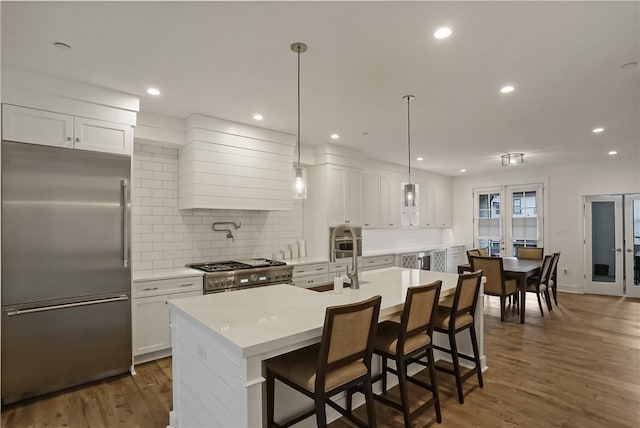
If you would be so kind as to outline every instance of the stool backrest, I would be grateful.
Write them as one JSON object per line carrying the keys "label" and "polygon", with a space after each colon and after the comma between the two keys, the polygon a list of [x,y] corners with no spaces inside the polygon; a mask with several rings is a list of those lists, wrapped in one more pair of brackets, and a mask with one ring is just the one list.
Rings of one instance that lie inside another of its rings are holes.
{"label": "stool backrest", "polygon": [[321,342],[317,374],[316,385],[324,386],[324,381],[326,373],[348,365],[361,359],[370,371],[373,342],[378,321],[381,300],[381,296],[375,296],[367,300],[356,303],[330,307],[326,308],[325,320]]}
{"label": "stool backrest", "polygon": [[455,320],[458,315],[468,314],[472,317],[474,316],[481,282],[483,274],[483,270],[479,270],[472,273],[468,273],[459,275],[458,282],[452,306],[450,326],[455,326]]}
{"label": "stool backrest", "polygon": [[470,263],[470,257],[475,256],[480,256],[480,250],[478,249],[472,249],[467,251],[467,256]]}
{"label": "stool backrest", "polygon": [[531,248],[519,247],[517,251],[517,257],[521,259],[525,259],[542,260],[544,255],[544,248]]}
{"label": "stool backrest", "polygon": [[406,339],[421,334],[426,334],[431,336],[433,331],[433,321],[436,313],[436,309],[439,299],[442,281],[438,280],[430,284],[408,288],[403,312],[401,316],[400,326],[400,333],[396,349],[402,353]]}

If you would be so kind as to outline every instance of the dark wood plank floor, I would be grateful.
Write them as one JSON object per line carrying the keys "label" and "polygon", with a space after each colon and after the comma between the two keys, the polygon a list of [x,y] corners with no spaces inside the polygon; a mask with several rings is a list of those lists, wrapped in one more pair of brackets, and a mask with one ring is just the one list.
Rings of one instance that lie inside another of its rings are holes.
{"label": "dark wood plank floor", "polygon": [[[560,306],[541,319],[534,296],[527,296],[527,324],[520,325],[514,311],[504,324],[499,321],[498,299],[490,299],[485,302],[485,347],[489,369],[484,375],[485,388],[479,389],[474,377],[465,383],[465,405],[458,404],[452,377],[438,373],[444,423],[437,425],[433,411],[429,410],[414,422],[413,427],[439,426],[444,428],[481,427],[640,427],[640,300],[601,296],[564,294],[559,293]],[[171,360],[165,359],[137,366],[138,376],[124,376],[5,407],[1,416],[2,427],[12,428],[35,427],[165,427],[168,423],[168,413],[171,407]],[[379,427],[403,427],[401,413],[376,402],[376,413]],[[340,419],[329,426],[333,428],[352,427],[350,423]],[[412,388],[410,392],[418,404],[422,393]],[[313,426],[312,420],[308,420],[303,426]]]}

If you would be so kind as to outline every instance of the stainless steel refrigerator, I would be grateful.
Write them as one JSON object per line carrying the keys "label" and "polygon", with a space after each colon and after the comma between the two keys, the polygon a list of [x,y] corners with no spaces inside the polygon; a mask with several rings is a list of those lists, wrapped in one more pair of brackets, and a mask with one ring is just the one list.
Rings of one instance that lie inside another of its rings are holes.
{"label": "stainless steel refrigerator", "polygon": [[2,306],[1,334],[2,398],[3,404],[126,372],[131,367],[131,274],[128,258],[130,249],[129,214],[129,187],[131,158],[88,151],[3,141],[1,146],[2,200]]}

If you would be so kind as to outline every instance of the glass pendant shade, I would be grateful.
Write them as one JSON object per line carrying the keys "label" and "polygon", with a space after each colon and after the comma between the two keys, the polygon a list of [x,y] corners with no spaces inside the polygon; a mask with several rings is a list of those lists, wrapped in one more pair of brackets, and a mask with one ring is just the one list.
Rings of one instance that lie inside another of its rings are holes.
{"label": "glass pendant shade", "polygon": [[404,206],[407,207],[415,207],[416,192],[415,185],[413,184],[406,184],[404,187]]}
{"label": "glass pendant shade", "polygon": [[294,199],[307,199],[307,173],[306,168],[302,167],[294,166],[293,169],[293,189]]}

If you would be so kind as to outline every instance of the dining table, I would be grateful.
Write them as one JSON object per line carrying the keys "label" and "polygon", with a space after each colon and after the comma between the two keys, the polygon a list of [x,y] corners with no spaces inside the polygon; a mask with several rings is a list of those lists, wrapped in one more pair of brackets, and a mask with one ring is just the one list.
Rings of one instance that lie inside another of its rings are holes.
{"label": "dining table", "polygon": [[[539,273],[542,264],[542,260],[527,259],[523,259],[515,257],[502,257],[503,261],[503,268],[505,277],[516,279],[520,290],[520,323],[525,324],[525,309],[528,278],[535,276]],[[458,274],[471,270],[471,266],[468,262],[467,264],[458,265]]]}

